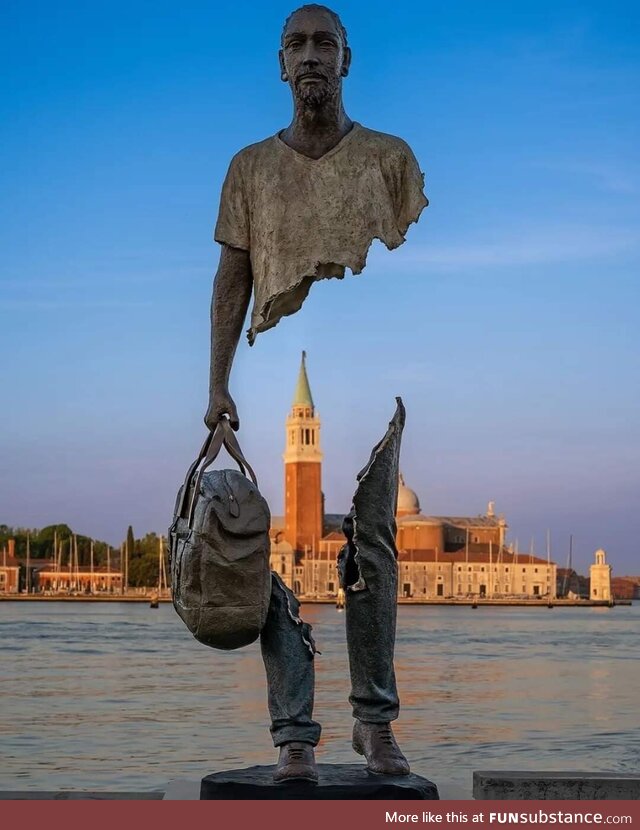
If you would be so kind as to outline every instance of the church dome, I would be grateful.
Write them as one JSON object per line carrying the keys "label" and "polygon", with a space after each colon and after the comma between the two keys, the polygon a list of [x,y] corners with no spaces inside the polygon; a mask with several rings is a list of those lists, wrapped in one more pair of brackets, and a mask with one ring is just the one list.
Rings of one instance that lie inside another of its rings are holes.
{"label": "church dome", "polygon": [[420,513],[420,505],[418,497],[415,491],[406,486],[402,474],[400,474],[399,479],[397,510],[396,512],[398,516],[411,515],[416,515]]}

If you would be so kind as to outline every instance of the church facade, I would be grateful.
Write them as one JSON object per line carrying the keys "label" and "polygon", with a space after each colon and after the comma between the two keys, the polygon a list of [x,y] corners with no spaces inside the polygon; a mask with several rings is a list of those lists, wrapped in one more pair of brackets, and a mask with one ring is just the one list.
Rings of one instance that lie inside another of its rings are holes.
{"label": "church facade", "polygon": [[[486,512],[476,516],[431,516],[423,514],[417,494],[407,486],[400,476],[396,517],[399,578],[398,596],[407,600],[465,598],[516,598],[555,599],[557,566],[551,561],[515,551],[506,542],[507,523],[504,517],[496,515],[493,502],[489,502]],[[320,442],[320,420],[313,401],[306,368],[306,356],[304,351],[291,409],[286,419],[284,517],[273,517],[271,533],[271,566],[298,596],[323,599],[336,597],[339,586],[336,565],[337,554],[346,540],[340,529],[340,517],[325,515],[322,488],[322,454]]]}

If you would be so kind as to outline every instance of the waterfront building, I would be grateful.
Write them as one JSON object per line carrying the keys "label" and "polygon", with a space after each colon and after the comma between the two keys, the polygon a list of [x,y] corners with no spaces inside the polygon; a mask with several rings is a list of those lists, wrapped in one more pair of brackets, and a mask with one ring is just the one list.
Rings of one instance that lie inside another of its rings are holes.
{"label": "waterfront building", "polygon": [[[296,578],[295,565],[295,556],[293,547],[284,537],[282,531],[278,531],[274,532],[272,527],[271,537],[270,558],[270,569],[278,574],[286,584],[293,588]],[[300,585],[295,593],[302,593]]]}
{"label": "waterfront building", "polygon": [[640,600],[640,577],[636,576],[622,576],[618,577],[612,577],[611,584],[612,595],[615,600]]}
{"label": "waterfront building", "polygon": [[418,494],[405,485],[404,476],[400,475],[397,512],[397,536],[396,541],[398,549],[435,550],[441,552],[453,552],[469,545],[493,545],[497,550],[504,547],[507,525],[503,516],[496,516],[494,502],[489,502],[486,514],[470,517],[443,517],[422,515]]}
{"label": "waterfront building", "polygon": [[102,566],[91,568],[89,566],[57,567],[53,561],[39,566],[37,573],[37,591],[45,594],[66,593],[92,594],[107,593],[122,593],[122,572]]}
{"label": "waterfront building", "polygon": [[[123,576],[120,570],[102,566],[91,567],[84,565],[61,565],[53,560],[30,560],[29,569],[28,592],[49,595],[59,593],[80,594],[122,593]],[[7,551],[3,551],[0,561],[0,593],[19,593],[27,590],[27,572],[26,561],[18,559]],[[15,540],[11,539],[9,543],[9,550],[14,550]]]}
{"label": "waterfront building", "polygon": [[20,564],[15,555],[15,539],[9,539],[7,545],[3,548],[0,560],[0,593],[18,594],[20,585],[19,579],[20,573]]}
{"label": "waterfront building", "polygon": [[[398,597],[410,599],[485,598],[544,598],[550,600],[556,598],[557,568],[556,563],[528,554],[520,554],[506,544],[507,523],[504,516],[496,515],[494,502],[490,502],[485,513],[474,516],[430,516],[423,513],[417,495],[400,476],[396,517],[399,578]],[[345,538],[341,531],[341,516],[325,515],[321,481],[322,454],[320,444],[320,419],[314,404],[306,368],[306,357],[303,353],[291,410],[286,420],[284,517],[272,516],[271,537],[271,566],[297,595],[329,599],[335,597],[339,587],[336,560]]]}
{"label": "waterfront building", "polygon": [[491,551],[477,549],[467,552],[461,551],[436,555],[435,551],[399,551],[399,596],[409,598],[444,598],[448,597],[478,599],[519,598],[554,599],[556,595],[555,563],[502,548]]}
{"label": "waterfront building", "polygon": [[598,549],[595,553],[595,563],[590,566],[590,591],[589,595],[591,600],[612,602],[611,577],[612,567],[606,561],[606,552],[602,549]]}
{"label": "waterfront building", "polygon": [[[433,535],[429,540],[423,536],[420,541],[431,543],[429,547],[402,547],[402,525],[399,516],[397,537],[399,578],[398,583],[398,597],[407,599],[488,598],[513,598],[554,599],[556,595],[556,563],[528,554],[521,554],[498,542],[506,526],[500,518],[491,526],[492,516],[464,517],[433,517],[425,517],[425,525]],[[342,534],[331,533],[320,542],[320,555],[312,560],[313,579],[307,578],[303,585],[322,583],[323,578],[327,580],[326,595],[329,583],[335,580],[335,558],[344,541]],[[469,542],[466,538],[477,538],[470,533],[471,528],[483,529],[489,541]],[[465,542],[461,543],[461,528],[464,532]]]}

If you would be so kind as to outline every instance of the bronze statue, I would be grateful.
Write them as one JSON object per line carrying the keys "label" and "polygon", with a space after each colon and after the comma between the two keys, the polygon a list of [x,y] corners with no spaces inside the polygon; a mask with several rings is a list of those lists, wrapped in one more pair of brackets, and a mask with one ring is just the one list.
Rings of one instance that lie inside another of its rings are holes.
{"label": "bronze statue", "polygon": [[[229,392],[230,371],[253,290],[254,301],[248,338],[252,345],[256,336],[300,308],[315,280],[344,276],[347,267],[356,275],[365,267],[367,251],[374,238],[380,238],[390,250],[402,244],[409,224],[416,221],[428,202],[423,193],[423,177],[410,147],[400,138],[367,129],[349,118],[342,103],[342,79],[348,75],[351,60],[346,31],[336,12],[315,3],[295,10],[284,23],[279,54],[281,77],[291,88],[295,113],[289,126],[274,136],[241,150],[233,159],[223,186],[215,239],[223,246],[212,297],[210,400],[204,423],[211,429],[226,415],[235,430],[240,426],[236,406]],[[397,496],[398,458],[405,411],[399,398],[395,416],[360,476],[353,507],[343,526],[348,541],[340,554],[339,568],[347,599],[347,628],[352,684],[350,700],[354,713],[353,748],[366,757],[369,771],[397,775],[408,774],[409,766],[395,741],[390,723],[399,713],[393,666],[397,580],[394,513]],[[270,611],[260,642],[267,674],[273,743],[281,749],[274,781],[317,780],[313,748],[319,740],[320,726],[312,720],[314,647],[308,626],[299,619],[297,599],[274,573]]]}

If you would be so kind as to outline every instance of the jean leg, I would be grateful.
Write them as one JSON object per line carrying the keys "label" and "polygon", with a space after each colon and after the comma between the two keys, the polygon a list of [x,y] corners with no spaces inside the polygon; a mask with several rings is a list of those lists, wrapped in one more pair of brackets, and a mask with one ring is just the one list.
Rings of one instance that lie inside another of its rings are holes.
{"label": "jean leg", "polygon": [[397,718],[399,713],[399,704],[393,660],[394,656],[396,623],[397,569],[395,557],[386,550],[366,550],[360,547],[356,566],[354,553],[347,544],[344,549],[346,571],[355,570],[364,587],[360,589],[345,587],[346,607],[346,631],[351,680],[351,693],[349,699],[354,717],[362,721],[386,723]]}
{"label": "jean leg", "polygon": [[340,553],[338,566],[346,598],[346,630],[352,688],[350,698],[354,717],[361,721],[385,723],[398,718],[399,702],[393,661],[395,645],[398,583],[395,515],[398,487],[400,445],[405,416],[401,400],[397,399],[396,412],[383,439],[374,448],[368,463],[358,476],[359,485],[354,496],[353,507],[342,526],[348,541]]}
{"label": "jean leg", "polygon": [[268,704],[271,720],[271,733],[275,747],[291,741],[301,741],[316,745],[319,741],[321,726],[312,719],[314,696],[314,663],[315,645],[311,636],[311,626],[303,622],[299,616],[299,603],[294,595],[277,574],[272,572],[272,585],[271,598],[266,622],[261,634],[261,650],[266,672],[268,689]]}

